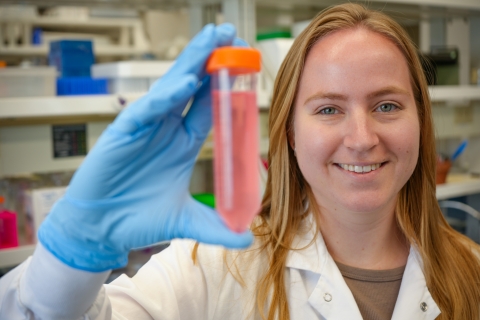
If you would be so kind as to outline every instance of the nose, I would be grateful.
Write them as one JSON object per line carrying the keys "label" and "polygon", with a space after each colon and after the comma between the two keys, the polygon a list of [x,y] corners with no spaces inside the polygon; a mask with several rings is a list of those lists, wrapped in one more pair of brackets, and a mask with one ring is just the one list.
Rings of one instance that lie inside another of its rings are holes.
{"label": "nose", "polygon": [[354,151],[359,152],[363,152],[368,151],[378,145],[379,141],[379,137],[376,130],[375,122],[367,112],[360,111],[350,115],[349,119],[346,122],[345,134],[344,139],[344,145],[348,148]]}

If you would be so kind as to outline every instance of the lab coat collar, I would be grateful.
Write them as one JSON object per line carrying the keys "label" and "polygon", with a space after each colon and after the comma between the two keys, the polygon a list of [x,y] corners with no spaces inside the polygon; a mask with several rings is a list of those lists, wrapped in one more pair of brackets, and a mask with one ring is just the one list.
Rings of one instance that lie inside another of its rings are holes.
{"label": "lab coat collar", "polygon": [[[297,235],[292,244],[292,249],[287,256],[286,267],[313,272],[320,275],[318,282],[308,300],[311,306],[317,310],[325,319],[363,319],[354,298],[335,262],[328,252],[325,242],[312,218],[305,221],[311,226],[308,231],[302,235]],[[393,313],[392,320],[414,319],[433,320],[440,314],[440,310],[428,290],[423,272],[423,265],[421,257],[415,247],[411,246],[397,301]]]}
{"label": "lab coat collar", "polygon": [[[314,272],[320,275],[319,279],[313,291],[309,296],[308,301],[311,306],[326,319],[344,319],[359,320],[363,319],[353,296],[337,266],[333,259],[328,252],[323,238],[312,219],[309,223],[311,227],[306,234],[295,236],[292,246],[295,250],[290,250],[286,263],[286,267]],[[316,235],[316,239],[312,242],[312,241]]]}
{"label": "lab coat collar", "polygon": [[423,319],[427,320],[434,319],[441,313],[439,308],[433,299],[427,287],[425,278],[423,272],[423,263],[420,254],[413,245],[411,247],[399,293],[392,318],[392,320],[415,319]]}
{"label": "lab coat collar", "polygon": [[286,262],[286,267],[314,272],[320,274],[326,261],[325,257],[329,256],[324,240],[321,234],[317,229],[316,225],[311,217],[306,219],[304,224],[308,229],[302,234],[296,234],[292,242],[292,250],[289,251]]}

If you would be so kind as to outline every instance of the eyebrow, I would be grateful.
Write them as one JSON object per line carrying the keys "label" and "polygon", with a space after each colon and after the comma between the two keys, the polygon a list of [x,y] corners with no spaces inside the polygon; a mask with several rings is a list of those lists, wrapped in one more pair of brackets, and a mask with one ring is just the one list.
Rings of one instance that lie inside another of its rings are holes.
{"label": "eyebrow", "polygon": [[[347,96],[338,93],[328,92],[322,92],[320,91],[307,98],[304,105],[313,100],[325,99],[330,100],[338,100],[345,101],[349,98]],[[391,94],[396,94],[409,95],[410,93],[406,90],[393,86],[389,86],[368,94],[367,97],[369,99],[375,98]]]}
{"label": "eyebrow", "polygon": [[367,95],[368,100],[369,99],[379,97],[390,94],[397,94],[408,95],[411,93],[406,90],[393,86],[388,86],[390,87],[386,87],[379,90],[371,93]]}

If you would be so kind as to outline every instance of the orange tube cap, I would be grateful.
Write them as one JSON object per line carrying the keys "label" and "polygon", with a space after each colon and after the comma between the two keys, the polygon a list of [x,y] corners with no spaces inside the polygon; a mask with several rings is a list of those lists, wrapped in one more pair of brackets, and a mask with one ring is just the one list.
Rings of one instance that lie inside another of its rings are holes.
{"label": "orange tube cap", "polygon": [[206,69],[208,73],[213,73],[223,68],[245,69],[245,74],[252,71],[259,72],[261,69],[261,55],[259,51],[255,49],[251,48],[239,47],[233,47],[223,47],[215,49],[208,60]]}

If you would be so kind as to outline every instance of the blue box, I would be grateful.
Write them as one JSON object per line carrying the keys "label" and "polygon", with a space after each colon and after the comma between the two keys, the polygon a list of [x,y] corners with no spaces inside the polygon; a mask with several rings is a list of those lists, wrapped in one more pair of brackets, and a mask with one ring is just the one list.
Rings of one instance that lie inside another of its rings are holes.
{"label": "blue box", "polygon": [[54,41],[50,43],[49,64],[55,66],[60,74],[61,77],[90,77],[90,70],[91,66],[95,61],[92,41],[86,40],[61,40],[59,41]]}
{"label": "blue box", "polygon": [[57,96],[70,95],[83,95],[104,94],[108,94],[108,83],[107,79],[84,77],[73,77],[67,78],[57,78]]}

